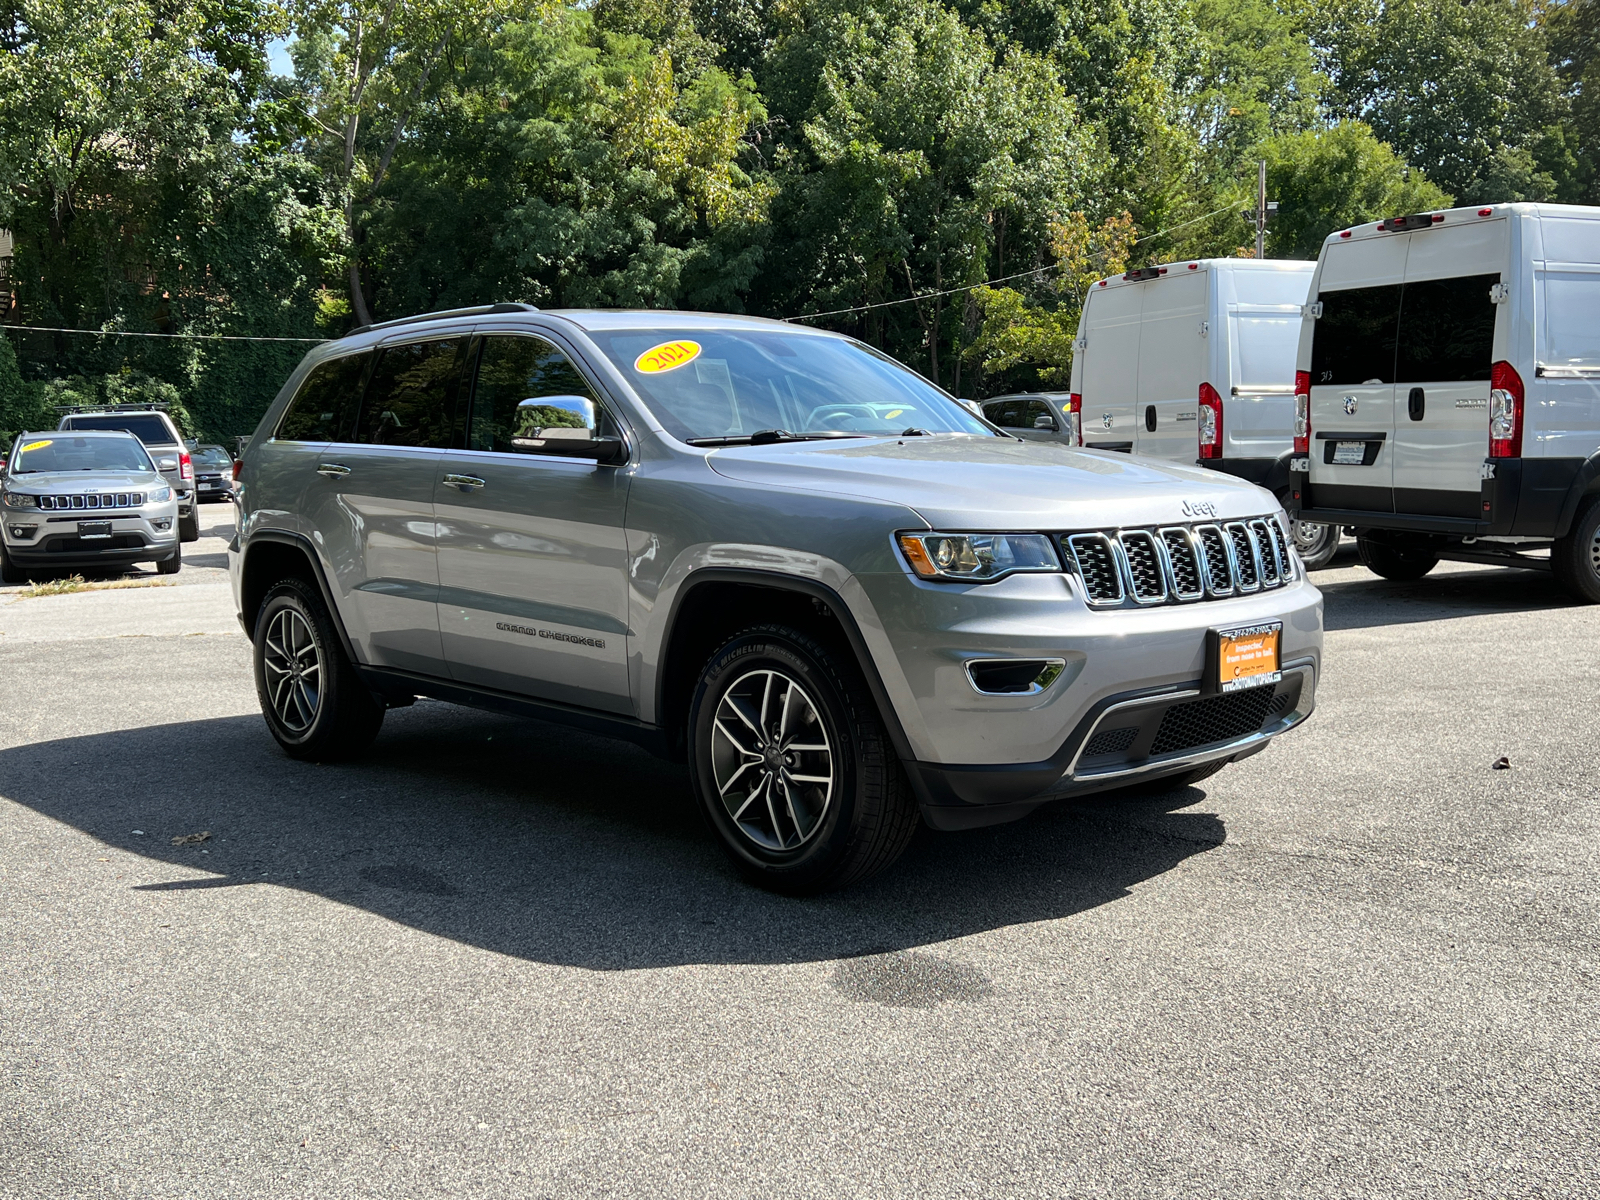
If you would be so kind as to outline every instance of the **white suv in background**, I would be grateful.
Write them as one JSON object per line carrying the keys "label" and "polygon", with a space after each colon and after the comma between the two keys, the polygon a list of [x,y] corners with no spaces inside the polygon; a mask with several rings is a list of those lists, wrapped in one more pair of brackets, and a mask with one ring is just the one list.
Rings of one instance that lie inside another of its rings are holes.
{"label": "white suv in background", "polygon": [[1443,558],[1550,570],[1577,597],[1600,603],[1600,292],[1600,208],[1510,203],[1393,217],[1331,234],[1321,250],[1301,332],[1296,391],[1297,425],[1290,512],[1304,519],[1356,528],[1362,560],[1377,574],[1394,579],[1418,579]]}

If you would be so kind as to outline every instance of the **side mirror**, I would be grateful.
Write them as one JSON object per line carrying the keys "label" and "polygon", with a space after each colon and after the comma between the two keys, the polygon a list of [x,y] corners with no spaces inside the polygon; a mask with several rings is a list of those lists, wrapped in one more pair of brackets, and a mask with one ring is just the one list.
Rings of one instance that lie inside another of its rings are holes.
{"label": "side mirror", "polygon": [[1044,430],[1055,431],[1058,427],[1054,418],[1047,414],[1042,414],[1036,418],[1033,427],[1037,430]]}
{"label": "side mirror", "polygon": [[623,448],[620,438],[600,436],[598,407],[589,398],[573,395],[555,395],[523,399],[517,407],[517,422],[510,441],[516,452],[591,458],[603,462],[614,461]]}

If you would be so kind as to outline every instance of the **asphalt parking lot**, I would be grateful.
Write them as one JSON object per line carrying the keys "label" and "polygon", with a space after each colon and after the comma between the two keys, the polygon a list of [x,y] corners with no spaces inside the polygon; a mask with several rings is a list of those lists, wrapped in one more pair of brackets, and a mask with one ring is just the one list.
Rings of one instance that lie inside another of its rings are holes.
{"label": "asphalt parking lot", "polygon": [[1574,607],[1542,575],[1448,564],[1418,584],[1388,584],[1345,562],[1319,574],[1330,628],[1318,713],[1303,730],[1193,789],[1060,805],[1015,825],[969,834],[922,834],[892,872],[846,894],[799,902],[749,890],[701,830],[680,769],[582,734],[427,702],[393,713],[369,760],[335,767],[298,764],[281,755],[261,723],[224,572],[225,506],[210,506],[175,584],[50,596],[0,589],[0,1196],[19,1197],[1111,1196],[1593,1196],[1599,1174],[1600,791],[1593,766],[1600,736],[1600,609]]}

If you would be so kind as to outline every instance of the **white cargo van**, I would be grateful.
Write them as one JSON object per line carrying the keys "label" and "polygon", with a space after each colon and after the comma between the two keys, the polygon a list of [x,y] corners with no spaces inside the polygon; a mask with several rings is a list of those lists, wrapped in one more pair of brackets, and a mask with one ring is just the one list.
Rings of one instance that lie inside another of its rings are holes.
{"label": "white cargo van", "polygon": [[[1286,502],[1292,441],[1294,373],[1302,313],[1315,263],[1289,260],[1208,259],[1148,267],[1099,281],[1088,289],[1079,325],[1072,371],[1070,406],[1079,413],[1084,446],[1140,453],[1220,470],[1262,484]],[[1337,548],[1338,528],[1305,523],[1295,528],[1297,549],[1309,567],[1325,565]]]}
{"label": "white cargo van", "polygon": [[1600,208],[1507,203],[1401,216],[1330,234],[1318,260],[1299,345],[1291,511],[1306,519],[1354,527],[1364,563],[1384,577],[1418,579],[1443,558],[1548,569],[1577,597],[1600,600]]}

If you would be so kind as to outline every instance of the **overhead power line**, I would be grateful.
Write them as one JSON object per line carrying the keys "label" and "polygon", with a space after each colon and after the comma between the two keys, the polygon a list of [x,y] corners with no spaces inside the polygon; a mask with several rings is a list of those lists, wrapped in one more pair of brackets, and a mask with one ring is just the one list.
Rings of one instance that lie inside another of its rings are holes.
{"label": "overhead power line", "polygon": [[103,330],[90,330],[59,327],[48,327],[9,325],[0,325],[0,329],[8,331],[65,333],[107,337],[132,337],[224,341],[320,344],[329,340],[324,338],[304,338],[185,333],[167,333]]}
{"label": "overhead power line", "polygon": [[[863,312],[962,293],[1026,277],[1041,277],[1047,272],[1061,270],[1060,264],[1049,264],[1000,278],[943,290],[925,293],[916,296],[833,310],[784,318],[785,322],[807,321],[826,317]],[[1250,202],[1241,201],[1226,205],[1190,220],[1143,236],[1130,243],[1130,247],[1177,231],[1228,211],[1238,211]],[[1105,255],[1107,249],[1096,252],[1096,256]]]}

